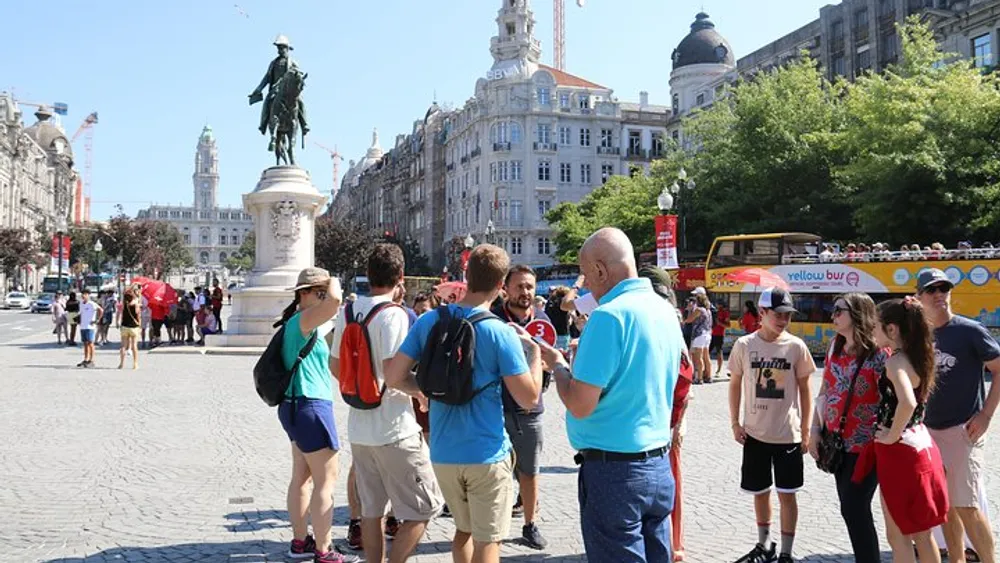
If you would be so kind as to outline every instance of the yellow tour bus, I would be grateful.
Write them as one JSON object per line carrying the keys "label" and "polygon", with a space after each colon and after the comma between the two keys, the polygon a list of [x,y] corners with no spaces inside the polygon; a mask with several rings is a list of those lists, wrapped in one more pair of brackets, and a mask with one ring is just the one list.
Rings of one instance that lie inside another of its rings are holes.
{"label": "yellow tour bus", "polygon": [[834,244],[824,244],[820,236],[804,233],[773,233],[767,234],[722,236],[715,239],[706,261],[705,286],[715,301],[729,304],[732,321],[726,335],[726,349],[743,333],[738,322],[744,312],[745,301],[756,301],[764,287],[728,280],[726,274],[750,268],[761,268],[787,282],[798,312],[787,330],[803,338],[815,356],[824,356],[833,337],[832,311],[835,298],[842,293],[861,292],[869,294],[876,302],[914,294],[918,272],[931,267],[943,270],[953,283],[952,308],[955,313],[978,321],[988,328],[995,337],[1000,336],[1000,248],[973,248],[966,242],[957,249],[920,250],[891,252],[880,244],[876,250],[857,252],[852,244],[845,250]]}

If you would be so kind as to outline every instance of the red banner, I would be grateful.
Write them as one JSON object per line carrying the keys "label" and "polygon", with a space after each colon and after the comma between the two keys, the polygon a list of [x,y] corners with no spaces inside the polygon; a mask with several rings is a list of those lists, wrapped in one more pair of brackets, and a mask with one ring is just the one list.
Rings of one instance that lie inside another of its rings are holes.
{"label": "red banner", "polygon": [[[53,235],[52,239],[50,255],[50,272],[57,272],[59,269],[59,260],[60,254],[59,239],[59,235]],[[69,272],[70,250],[71,240],[68,235],[63,235],[62,256],[62,268],[63,272]]]}
{"label": "red banner", "polygon": [[464,249],[461,254],[461,262],[462,270],[464,273],[467,269],[469,260],[471,253],[471,249]]}
{"label": "red banner", "polygon": [[675,215],[656,215],[655,220],[656,244],[657,266],[666,269],[678,269],[679,265],[678,260],[676,238],[678,217]]}

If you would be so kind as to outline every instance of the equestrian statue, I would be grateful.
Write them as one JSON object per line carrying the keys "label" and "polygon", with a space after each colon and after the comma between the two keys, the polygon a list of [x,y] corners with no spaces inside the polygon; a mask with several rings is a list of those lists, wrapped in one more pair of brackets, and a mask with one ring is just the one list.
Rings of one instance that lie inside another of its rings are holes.
{"label": "equestrian statue", "polygon": [[[309,130],[306,119],[306,111],[301,95],[308,74],[301,71],[288,54],[293,49],[287,37],[279,34],[274,42],[279,55],[272,60],[265,75],[258,86],[249,96],[250,106],[263,100],[259,129],[262,135],[270,133],[268,151],[274,151],[277,166],[283,163],[295,166],[294,147],[297,128],[301,125],[303,150],[305,145],[304,139]],[[266,97],[261,94],[265,86],[269,86]]]}

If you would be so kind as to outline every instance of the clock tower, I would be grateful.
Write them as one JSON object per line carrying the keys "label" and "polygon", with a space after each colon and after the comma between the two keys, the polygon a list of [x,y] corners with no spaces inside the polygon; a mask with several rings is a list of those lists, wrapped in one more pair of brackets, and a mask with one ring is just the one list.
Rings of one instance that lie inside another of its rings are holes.
{"label": "clock tower", "polygon": [[199,139],[195,159],[195,170],[193,175],[194,199],[194,207],[198,210],[211,210],[217,208],[217,193],[219,178],[217,147],[211,127],[206,124]]}

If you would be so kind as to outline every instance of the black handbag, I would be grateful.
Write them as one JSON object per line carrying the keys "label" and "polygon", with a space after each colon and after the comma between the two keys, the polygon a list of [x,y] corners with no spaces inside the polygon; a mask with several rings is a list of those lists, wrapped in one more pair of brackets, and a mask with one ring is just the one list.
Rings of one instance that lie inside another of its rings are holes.
{"label": "black handbag", "polygon": [[854,388],[861,369],[868,358],[867,354],[864,358],[859,358],[852,376],[846,400],[839,421],[839,428],[837,432],[830,432],[824,423],[820,428],[820,437],[818,447],[818,458],[816,462],[817,467],[822,471],[833,474],[837,472],[842,467],[845,450],[845,444],[843,438],[843,433],[846,426],[847,418],[853,397]]}

